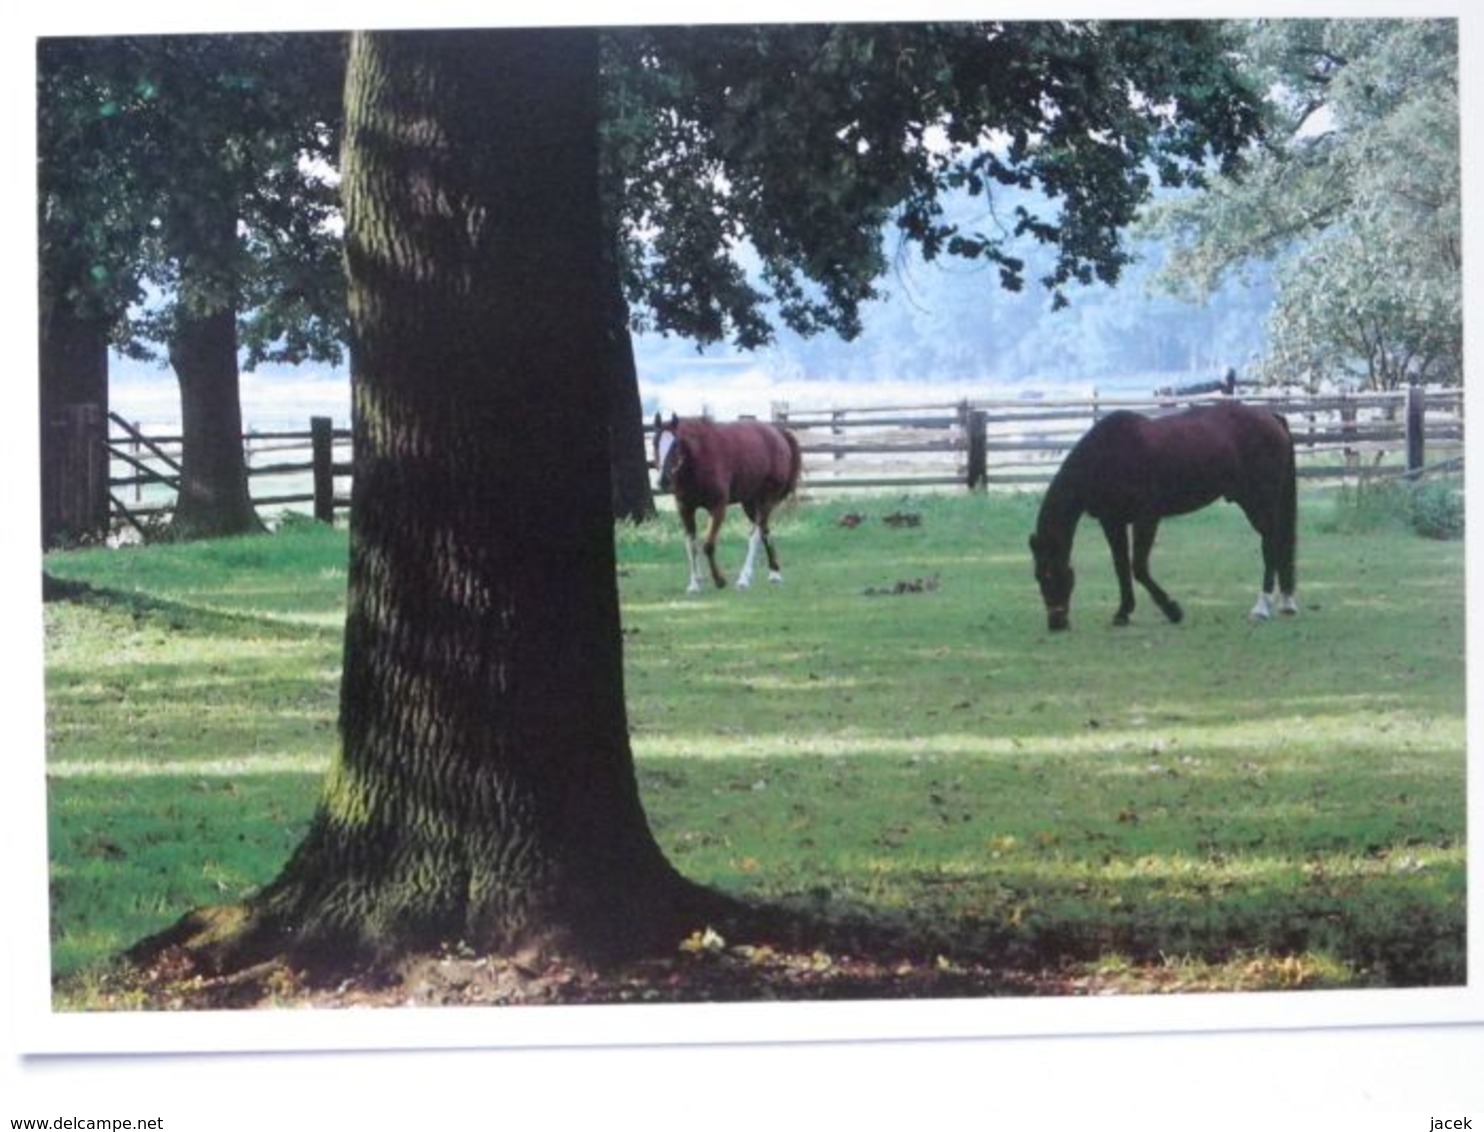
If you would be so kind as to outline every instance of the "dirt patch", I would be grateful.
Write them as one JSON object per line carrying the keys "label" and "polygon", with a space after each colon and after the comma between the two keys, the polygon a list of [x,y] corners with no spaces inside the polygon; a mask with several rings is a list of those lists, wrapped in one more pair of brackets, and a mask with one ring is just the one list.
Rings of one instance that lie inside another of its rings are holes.
{"label": "dirt patch", "polygon": [[928,577],[899,580],[890,586],[884,587],[869,587],[863,591],[866,596],[897,596],[937,592],[940,587],[940,578],[936,575]]}
{"label": "dirt patch", "polygon": [[602,970],[563,962],[536,962],[461,950],[411,957],[391,967],[357,969],[332,978],[316,978],[274,962],[221,978],[200,973],[184,953],[165,953],[148,969],[119,969],[95,982],[87,1009],[168,1011],[216,1009],[570,1005],[772,1001],[882,1000],[1088,993],[1064,973],[1024,971],[936,954],[903,955],[891,949],[783,946],[768,944],[732,944],[708,930],[683,942],[674,956],[635,962]]}

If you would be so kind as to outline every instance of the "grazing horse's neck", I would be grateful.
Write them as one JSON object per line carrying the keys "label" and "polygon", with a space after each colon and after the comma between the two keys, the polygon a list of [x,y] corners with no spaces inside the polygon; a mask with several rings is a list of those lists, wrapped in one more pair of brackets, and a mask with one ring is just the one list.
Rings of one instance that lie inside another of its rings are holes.
{"label": "grazing horse's neck", "polygon": [[1069,480],[1059,472],[1052,480],[1042,501],[1037,523],[1037,534],[1057,536],[1069,547],[1077,525],[1086,507],[1079,494],[1070,485]]}

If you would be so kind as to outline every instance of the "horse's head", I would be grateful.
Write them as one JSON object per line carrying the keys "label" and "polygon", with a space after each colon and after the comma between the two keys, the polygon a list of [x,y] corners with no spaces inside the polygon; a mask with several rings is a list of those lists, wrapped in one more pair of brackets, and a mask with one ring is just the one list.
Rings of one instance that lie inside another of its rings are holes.
{"label": "horse's head", "polygon": [[1070,563],[1070,546],[1055,536],[1037,533],[1031,536],[1029,542],[1034,562],[1034,576],[1040,588],[1047,612],[1048,628],[1053,631],[1068,629],[1070,601],[1075,583],[1075,574]]}
{"label": "horse's head", "polygon": [[671,491],[674,477],[682,463],[683,452],[678,433],[678,418],[673,412],[670,421],[664,421],[660,414],[656,414],[654,425],[655,465],[659,473],[658,487],[663,491]]}

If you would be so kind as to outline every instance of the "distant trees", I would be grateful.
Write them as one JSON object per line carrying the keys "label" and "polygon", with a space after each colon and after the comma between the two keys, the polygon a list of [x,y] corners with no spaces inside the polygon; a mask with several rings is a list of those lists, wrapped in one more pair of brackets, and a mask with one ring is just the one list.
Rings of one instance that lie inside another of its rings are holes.
{"label": "distant trees", "polygon": [[1216,178],[1208,191],[1158,210],[1149,231],[1172,242],[1168,281],[1179,293],[1199,298],[1222,279],[1257,261],[1275,261],[1278,294],[1263,372],[1272,381],[1347,382],[1374,389],[1391,389],[1413,382],[1457,383],[1462,380],[1462,265],[1457,22],[1451,19],[1261,21],[1243,26],[1246,64],[1270,94],[1268,137],[1239,176]]}
{"label": "distant trees", "polygon": [[[184,472],[172,526],[179,535],[215,535],[254,529],[258,523],[247,492],[238,397],[239,354],[248,367],[265,360],[338,359],[343,339],[344,291],[337,236],[326,227],[337,203],[321,172],[337,147],[343,65],[342,38],[328,35],[231,35],[68,39],[42,39],[38,46],[39,169],[43,410],[81,396],[105,404],[108,347],[138,358],[168,358],[181,386]],[[81,334],[87,335],[86,369],[76,362]]]}
{"label": "distant trees", "polygon": [[[804,339],[781,329],[770,349],[769,370],[795,378],[814,376],[853,381],[878,379],[999,383],[1028,381],[1035,388],[1068,381],[1096,385],[1142,378],[1149,387],[1198,375],[1215,378],[1231,365],[1243,370],[1267,347],[1266,324],[1274,296],[1269,265],[1255,265],[1244,279],[1229,278],[1199,307],[1155,287],[1164,258],[1160,244],[1133,238],[1127,243],[1134,260],[1120,271],[1119,285],[1083,288],[1070,305],[1055,311],[1042,287],[1013,293],[997,289],[984,264],[924,264],[912,253],[899,256],[879,286],[890,297],[861,306],[861,335],[847,344],[831,334]],[[1054,252],[1024,238],[1013,249],[1025,259],[1030,277],[1041,275]]]}

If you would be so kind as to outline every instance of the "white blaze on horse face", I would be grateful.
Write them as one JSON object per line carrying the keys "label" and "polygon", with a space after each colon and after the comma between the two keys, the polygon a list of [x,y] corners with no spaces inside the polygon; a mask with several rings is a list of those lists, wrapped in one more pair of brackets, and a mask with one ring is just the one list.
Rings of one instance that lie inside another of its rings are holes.
{"label": "white blaze on horse face", "polygon": [[656,457],[658,470],[663,478],[665,466],[671,451],[676,441],[676,436],[672,431],[666,430],[659,433],[657,444],[657,452]]}

